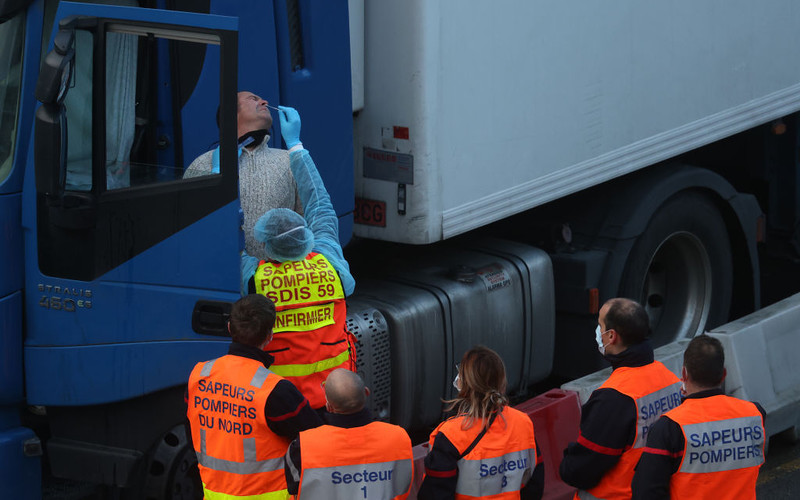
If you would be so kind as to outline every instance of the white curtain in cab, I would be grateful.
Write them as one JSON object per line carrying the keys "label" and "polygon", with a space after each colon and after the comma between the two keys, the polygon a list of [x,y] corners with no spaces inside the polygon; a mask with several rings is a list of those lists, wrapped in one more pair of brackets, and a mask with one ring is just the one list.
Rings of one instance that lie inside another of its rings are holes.
{"label": "white curtain in cab", "polygon": [[130,186],[130,169],[129,160],[135,132],[135,117],[137,46],[137,36],[115,33],[108,33],[106,43],[107,52],[106,71],[106,154],[107,188],[111,190]]}

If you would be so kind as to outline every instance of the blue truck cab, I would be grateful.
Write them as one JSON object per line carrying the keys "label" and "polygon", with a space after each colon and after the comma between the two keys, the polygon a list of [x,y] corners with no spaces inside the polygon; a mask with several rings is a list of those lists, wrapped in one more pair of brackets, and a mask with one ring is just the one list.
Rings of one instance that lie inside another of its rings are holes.
{"label": "blue truck cab", "polygon": [[[40,498],[40,456],[54,476],[127,488],[133,496],[164,497],[166,489],[193,479],[180,475],[194,455],[185,432],[184,385],[195,363],[227,352],[225,304],[239,297],[239,254],[243,247],[237,173],[236,90],[249,90],[276,104],[297,107],[303,120],[302,139],[318,165],[339,216],[343,244],[352,234],[353,190],[353,139],[347,4],[342,1],[314,3],[304,1],[154,0],[89,3],[15,0],[0,2],[0,103],[0,367],[0,462],[6,464],[0,474],[7,495],[19,498]],[[184,180],[183,171],[202,153],[220,147],[220,172]],[[278,120],[275,116],[269,147],[282,148]]]}

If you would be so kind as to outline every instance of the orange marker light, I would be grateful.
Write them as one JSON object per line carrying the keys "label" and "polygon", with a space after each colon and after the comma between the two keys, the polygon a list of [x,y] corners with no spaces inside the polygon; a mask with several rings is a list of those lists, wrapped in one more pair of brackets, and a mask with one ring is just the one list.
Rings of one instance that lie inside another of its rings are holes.
{"label": "orange marker light", "polygon": [[600,306],[599,303],[599,288],[590,288],[589,291],[589,314],[598,314]]}

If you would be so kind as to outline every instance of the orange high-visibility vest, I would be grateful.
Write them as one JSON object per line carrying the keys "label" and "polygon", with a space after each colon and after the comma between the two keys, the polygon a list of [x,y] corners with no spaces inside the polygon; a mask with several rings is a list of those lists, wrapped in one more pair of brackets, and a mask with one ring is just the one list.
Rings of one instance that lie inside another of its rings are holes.
{"label": "orange high-visibility vest", "polygon": [[[575,495],[574,499],[601,499],[605,500],[620,499],[630,499],[632,495],[631,486],[635,467],[639,460],[646,442],[647,431],[662,414],[681,405],[680,380],[659,361],[655,361],[647,365],[639,367],[620,367],[614,370],[610,376],[598,389],[611,388],[632,398],[636,405],[636,434],[632,446],[623,451],[617,464],[608,471],[596,486],[587,491],[579,490]],[[602,418],[614,419],[615,415],[606,415]]]}
{"label": "orange high-visibility vest", "polygon": [[312,408],[322,408],[325,404],[325,396],[321,384],[330,372],[337,368],[355,369],[355,349],[351,347],[350,335],[346,328],[346,313],[345,296],[339,275],[327,259],[321,254],[313,252],[308,254],[304,260],[280,263],[261,261],[254,276],[255,292],[266,296],[275,302],[277,313],[273,339],[266,347],[276,360],[270,369],[293,383],[308,400]]}
{"label": "orange high-visibility vest", "polygon": [[680,425],[685,439],[684,454],[679,468],[670,481],[670,498],[712,498],[716,500],[741,499],[756,499],[756,482],[760,466],[764,463],[764,444],[766,439],[762,415],[753,403],[722,395],[687,399],[677,408],[664,415]]}
{"label": "orange high-visibility vest", "polygon": [[[519,499],[521,489],[530,479],[537,462],[534,428],[531,419],[525,414],[513,408],[505,407],[473,449],[458,461],[458,474],[455,499],[489,498],[496,499]],[[442,432],[461,454],[471,445],[482,430],[482,422],[476,421],[469,429],[461,429],[466,416],[456,416],[443,422],[430,434],[430,447],[433,447],[436,435]]]}
{"label": "orange high-visibility vest", "polygon": [[253,500],[283,500],[288,498],[283,459],[290,441],[272,432],[267,425],[264,411],[266,400],[281,378],[273,373],[258,361],[240,356],[228,355],[214,360],[198,363],[191,373],[188,384],[188,417],[206,500],[233,500],[243,496]]}
{"label": "orange high-visibility vest", "polygon": [[349,428],[343,428],[327,425],[300,432],[299,437],[301,466],[298,499],[314,499],[349,500],[366,499],[375,500],[404,499],[408,497],[413,479],[413,453],[410,439],[405,430],[398,426],[382,422],[373,422],[364,426]]}

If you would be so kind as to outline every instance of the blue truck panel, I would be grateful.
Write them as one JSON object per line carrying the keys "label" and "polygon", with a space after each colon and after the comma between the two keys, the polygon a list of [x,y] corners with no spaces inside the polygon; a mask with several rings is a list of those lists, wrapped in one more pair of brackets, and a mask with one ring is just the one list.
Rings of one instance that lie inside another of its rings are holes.
{"label": "blue truck panel", "polygon": [[32,430],[20,426],[19,405],[24,401],[23,384],[22,339],[22,293],[18,291],[0,299],[0,376],[0,462],[3,466],[0,470],[0,483],[5,489],[4,495],[10,498],[31,499],[41,498],[41,464],[39,455],[29,456],[24,455],[25,443],[32,440],[38,442]]}
{"label": "blue truck panel", "polygon": [[[77,405],[100,404],[133,398],[184,383],[194,362],[222,354],[224,342],[191,331],[192,308],[197,300],[235,300],[238,295],[239,205],[236,201],[217,210],[89,282],[43,275],[36,257],[40,243],[33,211],[26,211],[26,301],[26,384],[28,401],[44,405]],[[74,14],[230,30],[245,27],[239,34],[238,88],[252,90],[276,104],[296,105],[300,110],[304,125],[301,137],[319,165],[341,219],[342,242],[348,241],[352,225],[352,123],[350,108],[347,12],[342,1],[319,7],[323,12],[303,18],[307,34],[325,28],[319,39],[310,39],[305,43],[308,67],[296,72],[290,66],[287,54],[285,8],[282,2],[211,2],[211,15],[61,2],[56,20]],[[220,140],[215,118],[218,103],[212,78],[200,77],[180,108],[183,138],[184,165]],[[159,119],[161,131],[175,130],[170,108],[176,93],[167,91],[160,95]],[[205,52],[203,73],[219,68],[219,48],[210,45]],[[25,202],[30,208],[36,205],[31,161]],[[158,87],[168,87],[170,71],[161,56]],[[275,115],[272,145],[280,147],[279,122]],[[168,147],[158,154],[171,158],[175,152]],[[169,51],[164,40],[160,40],[159,55]]]}
{"label": "blue truck panel", "polygon": [[25,353],[27,397],[30,403],[57,406],[95,405],[131,399],[168,387],[185,383],[189,373],[197,362],[216,358],[225,354],[230,343],[229,339],[198,341],[165,341],[66,347],[27,347]]}
{"label": "blue truck panel", "polygon": [[[5,297],[0,298],[0,330],[3,334],[0,338],[0,411],[4,408],[13,408],[23,400],[22,332],[22,293],[18,291]],[[5,427],[6,422],[0,421],[0,429]]]}
{"label": "blue truck panel", "polygon": [[27,443],[38,442],[35,434],[31,429],[23,427],[15,427],[0,433],[0,461],[3,465],[0,475],[0,483],[4,488],[4,497],[25,500],[38,500],[42,498],[41,477],[41,465],[40,456],[24,456],[22,451]]}
{"label": "blue truck panel", "polygon": [[22,268],[19,263],[23,262],[22,235],[20,226],[21,210],[21,194],[0,194],[0,298],[22,289],[23,281]]}

